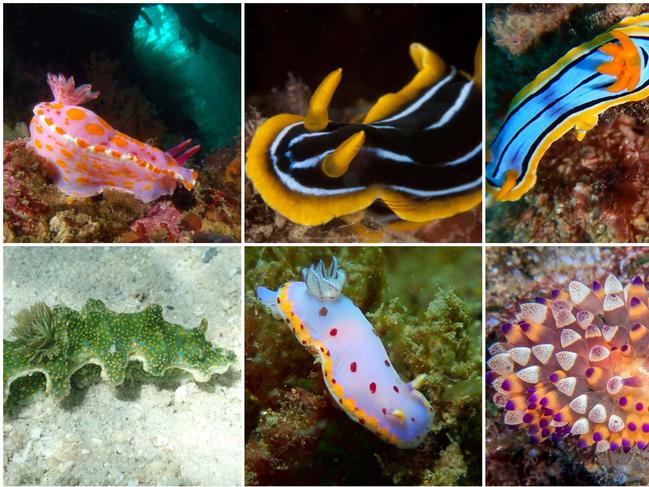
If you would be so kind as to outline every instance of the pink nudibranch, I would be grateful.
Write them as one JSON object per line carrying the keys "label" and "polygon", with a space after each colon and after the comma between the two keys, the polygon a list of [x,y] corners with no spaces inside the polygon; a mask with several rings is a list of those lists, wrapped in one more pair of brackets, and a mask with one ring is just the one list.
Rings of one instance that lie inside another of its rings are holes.
{"label": "pink nudibranch", "polygon": [[200,150],[200,145],[187,149],[192,140],[188,140],[165,152],[135,139],[114,129],[98,115],[80,105],[99,96],[99,92],[92,92],[89,83],[76,88],[73,76],[68,79],[63,75],[47,74],[47,80],[54,96],[53,102],[41,102],[33,108],[34,115],[30,124],[30,135],[33,146],[38,154],[48,160],[56,171],[56,185],[66,194],[78,197],[97,195],[109,187],[132,193],[140,200],[148,202],[173,192],[178,181],[189,190],[193,188],[198,175],[195,171],[183,167],[184,161]]}

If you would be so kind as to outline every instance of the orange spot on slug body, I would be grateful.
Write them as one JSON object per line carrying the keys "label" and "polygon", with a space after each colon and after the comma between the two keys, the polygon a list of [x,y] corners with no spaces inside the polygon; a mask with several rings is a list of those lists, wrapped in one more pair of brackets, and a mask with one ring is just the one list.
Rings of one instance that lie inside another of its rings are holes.
{"label": "orange spot on slug body", "polygon": [[86,118],[86,115],[83,110],[76,108],[70,108],[66,113],[69,118],[73,120],[82,120]]}
{"label": "orange spot on slug body", "polygon": [[89,134],[93,135],[100,136],[105,134],[105,130],[101,125],[93,123],[92,123],[85,125],[85,129]]}

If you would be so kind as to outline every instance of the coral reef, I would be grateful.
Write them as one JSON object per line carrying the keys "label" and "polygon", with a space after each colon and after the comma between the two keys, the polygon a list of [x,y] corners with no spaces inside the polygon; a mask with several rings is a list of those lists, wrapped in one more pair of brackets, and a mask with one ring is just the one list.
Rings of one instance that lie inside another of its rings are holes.
{"label": "coral reef", "polygon": [[193,193],[179,186],[171,197],[147,205],[128,193],[109,188],[96,197],[73,199],[59,191],[51,181],[52,175],[49,163],[30,148],[25,138],[4,142],[4,241],[10,242],[195,242],[239,241],[240,235],[240,206],[239,202],[240,172],[240,155],[238,146],[222,148],[206,159]]}
{"label": "coral reef", "polygon": [[[582,143],[569,132],[551,146],[539,164],[537,184],[517,203],[499,203],[488,199],[487,214],[487,240],[494,242],[649,242],[649,226],[646,220],[649,195],[646,190],[649,102],[645,100],[613,108],[600,115],[598,125],[587,134]],[[488,10],[488,29],[491,42],[487,42],[487,103],[488,141],[493,139],[516,92],[572,47],[590,39],[623,18],[649,11],[647,4],[602,5],[532,5],[490,6]]]}
{"label": "coral reef", "polygon": [[[72,374],[92,364],[101,366],[101,377],[113,386],[121,385],[127,377],[141,380],[159,378],[163,381],[176,379],[186,375],[199,382],[206,382],[215,374],[223,374],[234,361],[235,353],[220,348],[204,339],[208,323],[204,320],[198,328],[188,329],[167,322],[163,319],[161,306],[151,306],[138,313],[117,313],[110,310],[99,300],[89,299],[80,312],[64,306],[57,306],[51,309],[42,302],[16,314],[15,340],[4,340],[3,365],[4,401],[10,400],[12,405],[18,405],[38,393],[45,392],[60,400],[70,393]],[[137,360],[141,365],[131,364]]]}
{"label": "coral reef", "polygon": [[[544,157],[539,171],[537,185],[526,195],[524,200],[515,204],[495,204],[487,210],[489,224],[487,232],[489,241],[588,242],[649,242],[649,223],[647,216],[649,209],[649,125],[639,125],[629,116],[621,114],[611,123],[602,122],[587,135],[583,142],[579,142],[569,133],[553,144]],[[649,101],[625,106],[625,110],[636,109],[647,117]]]}
{"label": "coral reef", "polygon": [[[436,411],[433,429],[420,448],[406,451],[384,443],[353,422],[332,403],[325,388],[319,368],[286,327],[272,319],[255,296],[254,289],[260,285],[275,288],[285,282],[299,279],[299,270],[319,259],[329,261],[334,254],[330,248],[251,248],[246,253],[246,436],[246,477],[251,483],[412,484],[479,484],[480,454],[471,446],[480,441],[481,358],[479,337],[481,308],[479,267],[480,253],[473,249],[417,249],[337,248],[335,253],[348,277],[344,292],[366,315],[386,347],[390,361],[402,376],[413,377],[423,372],[429,377],[420,389]],[[286,437],[272,436],[263,418],[277,416],[279,406],[276,398],[292,389],[298,390],[307,404],[301,409],[294,405],[291,410],[305,416],[290,420],[296,424],[311,424],[315,417],[320,418],[316,428],[284,430]],[[299,465],[291,464],[290,476],[281,470],[287,458],[304,455],[297,447],[282,450],[281,457],[268,447],[274,442],[298,446],[301,435],[307,436],[307,448],[314,436],[320,437],[318,445]],[[324,409],[314,408],[312,398],[302,390],[325,401]],[[421,273],[422,267],[438,269],[435,273]]]}
{"label": "coral reef", "polygon": [[[647,292],[638,282],[649,277],[649,258],[646,250],[637,248],[594,248],[563,248],[487,249],[487,344],[508,341],[497,325],[517,315],[516,303],[533,302],[537,304],[522,307],[521,311],[533,327],[542,332],[536,336],[557,337],[556,349],[586,355],[566,371],[560,364],[569,365],[564,359],[571,360],[572,354],[562,354],[561,359],[552,370],[561,376],[552,387],[537,387],[539,394],[547,397],[542,406],[539,398],[538,407],[528,412],[558,408],[549,419],[546,428],[564,430],[562,434],[548,433],[555,441],[530,442],[525,427],[518,429],[508,425],[494,404],[487,404],[487,485],[605,485],[610,484],[647,485],[647,451],[630,448],[632,443],[625,442],[621,432],[607,433],[609,426],[616,430],[616,417],[626,417],[625,426],[630,426],[636,413],[618,405],[624,395],[630,399],[637,390],[625,385],[622,391],[609,392],[607,381],[611,375],[633,376],[632,363],[620,358],[615,366],[607,363],[637,344],[633,322],[643,321],[643,317],[612,316],[614,301],[624,304],[617,309],[625,312],[633,300],[632,314],[638,305],[634,299],[636,292]],[[625,294],[614,292],[615,280],[611,277],[598,293],[608,289],[610,297],[604,301],[604,310],[593,322],[606,319],[609,324],[598,328],[601,336],[597,337],[594,326],[584,332],[578,322],[589,315],[583,311],[577,313],[579,307],[599,306],[590,288],[569,282],[605,282],[603,278],[610,273],[618,275],[623,283],[638,278]],[[575,321],[553,335],[539,329],[527,313],[534,308],[541,310],[539,296],[545,297],[548,305],[553,302],[554,317],[548,310],[548,323],[569,321],[570,315],[561,309],[561,301],[572,304]],[[607,442],[586,449],[576,436],[565,435],[574,429],[577,435],[586,422],[591,432],[581,438],[591,445],[596,432],[614,448],[602,453]],[[595,424],[589,419],[577,421],[594,409],[599,410],[598,403],[607,410],[605,422]],[[511,405],[498,399],[498,404],[506,408],[510,419],[517,414],[518,400],[513,398]],[[609,350],[609,358],[599,361],[589,350],[598,346]],[[588,400],[587,412],[583,415],[571,410],[584,395]],[[576,376],[574,395],[569,397],[557,390],[569,391],[563,386],[571,384],[570,375]],[[603,384],[592,384],[594,372],[604,370]],[[538,364],[536,356],[545,349],[542,345],[533,350],[529,365]],[[585,333],[588,348],[581,339],[569,344],[569,336],[577,337]],[[522,328],[514,322],[512,327],[504,326],[509,334]],[[636,359],[646,353],[646,344],[637,352]],[[541,425],[533,435],[544,439]],[[494,395],[495,389],[489,386],[487,395]],[[492,359],[491,365],[499,368],[496,362],[507,362]],[[554,300],[546,298],[554,288]],[[620,328],[610,325],[614,317]],[[627,347],[622,342],[621,335],[626,335]],[[498,344],[491,352],[498,353]],[[610,402],[605,398],[609,396],[616,401]],[[516,372],[524,367],[515,366]]]}

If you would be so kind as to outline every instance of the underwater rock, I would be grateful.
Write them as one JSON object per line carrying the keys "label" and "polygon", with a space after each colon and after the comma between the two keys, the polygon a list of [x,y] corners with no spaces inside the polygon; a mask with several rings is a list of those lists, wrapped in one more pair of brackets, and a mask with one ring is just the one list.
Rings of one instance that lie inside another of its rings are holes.
{"label": "underwater rock", "polygon": [[208,323],[204,320],[198,328],[187,329],[164,320],[161,306],[150,306],[138,313],[117,313],[110,310],[99,300],[89,299],[80,312],[64,306],[49,307],[42,302],[16,314],[15,340],[4,340],[3,367],[4,401],[11,400],[13,405],[21,403],[44,391],[59,400],[70,394],[72,375],[77,371],[87,373],[89,364],[100,365],[102,379],[115,387],[121,385],[127,377],[143,380],[173,381],[185,376],[199,382],[207,382],[215,374],[223,374],[235,360],[235,353],[220,348],[204,339]]}

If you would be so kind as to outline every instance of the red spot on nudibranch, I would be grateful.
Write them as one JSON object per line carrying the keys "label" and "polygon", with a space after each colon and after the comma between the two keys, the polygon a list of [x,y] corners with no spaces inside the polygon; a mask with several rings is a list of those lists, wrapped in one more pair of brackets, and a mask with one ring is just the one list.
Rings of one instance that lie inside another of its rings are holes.
{"label": "red spot on nudibranch", "polygon": [[399,388],[395,385],[394,384],[393,388],[396,393],[399,393]]}
{"label": "red spot on nudibranch", "polygon": [[278,296],[277,301],[277,303],[280,304],[281,302],[281,300]]}
{"label": "red spot on nudibranch", "polygon": [[336,384],[336,379],[334,378],[332,378],[332,384]]}
{"label": "red spot on nudibranch", "polygon": [[337,330],[336,328],[332,328],[329,333],[332,336],[336,336],[337,334]]}
{"label": "red spot on nudibranch", "polygon": [[357,370],[357,364],[356,362],[352,362],[350,365],[350,368],[351,372],[355,373]]}
{"label": "red spot on nudibranch", "polygon": [[360,424],[364,425],[365,424],[365,420],[362,418],[359,419]]}
{"label": "red spot on nudibranch", "polygon": [[387,410],[388,409],[384,408],[382,410],[383,415],[387,415]]}
{"label": "red spot on nudibranch", "polygon": [[300,329],[303,330],[304,328],[304,326],[301,322],[300,327]]}
{"label": "red spot on nudibranch", "polygon": [[372,393],[374,394],[375,393],[377,388],[376,383],[372,382],[371,384],[370,382],[369,388],[371,392]]}
{"label": "red spot on nudibranch", "polygon": [[324,351],[325,351],[323,347],[320,347],[320,351],[324,353]]}
{"label": "red spot on nudibranch", "polygon": [[387,360],[384,361],[384,362],[387,367],[390,367],[390,362]]}
{"label": "red spot on nudibranch", "polygon": [[328,312],[327,308],[323,306],[319,311],[319,316],[323,316],[322,317],[326,316]]}

